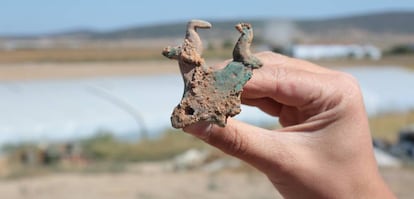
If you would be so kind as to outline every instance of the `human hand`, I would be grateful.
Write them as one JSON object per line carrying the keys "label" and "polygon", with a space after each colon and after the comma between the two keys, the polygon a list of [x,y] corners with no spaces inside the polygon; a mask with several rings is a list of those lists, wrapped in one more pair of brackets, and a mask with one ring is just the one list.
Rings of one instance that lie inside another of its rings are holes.
{"label": "human hand", "polygon": [[283,128],[274,130],[268,130],[254,126],[229,118],[227,125],[223,128],[204,122],[185,128],[184,131],[194,135],[227,153],[241,159],[255,167],[265,174],[285,198],[394,198],[379,174],[373,152],[372,143],[369,127],[361,94],[357,81],[348,74],[320,67],[311,63],[268,52],[264,52],[256,55],[264,64],[262,68],[255,70],[251,80],[245,85],[242,97],[242,102],[248,105],[255,106],[272,116],[279,117],[279,121]]}

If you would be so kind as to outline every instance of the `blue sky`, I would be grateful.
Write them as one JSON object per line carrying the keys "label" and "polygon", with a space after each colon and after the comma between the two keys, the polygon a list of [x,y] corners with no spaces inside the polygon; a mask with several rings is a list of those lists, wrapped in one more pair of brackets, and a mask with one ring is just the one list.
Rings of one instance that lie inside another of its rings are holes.
{"label": "blue sky", "polygon": [[206,0],[202,1],[180,0],[169,1],[157,0],[0,0],[0,35],[6,35],[17,34],[21,35],[28,34],[49,33],[81,28],[95,29],[102,31],[125,27],[133,25],[145,25],[159,23],[186,21],[193,18],[210,19],[227,19],[271,17],[294,18],[321,18],[381,11],[410,10],[414,12],[414,0],[315,0],[307,1],[287,0],[281,1],[273,0],[255,0],[251,1],[239,0]]}

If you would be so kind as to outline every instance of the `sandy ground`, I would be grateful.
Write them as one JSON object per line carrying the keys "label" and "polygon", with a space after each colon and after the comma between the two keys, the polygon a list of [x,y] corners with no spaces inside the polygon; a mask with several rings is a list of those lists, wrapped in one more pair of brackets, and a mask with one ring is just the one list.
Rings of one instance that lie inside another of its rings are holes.
{"label": "sandy ground", "polygon": [[[63,79],[84,78],[91,77],[114,76],[148,75],[169,74],[179,74],[179,68],[177,62],[174,60],[169,60],[165,60],[120,62],[78,62],[56,63],[51,62],[43,63],[0,63],[0,81],[9,80],[21,80],[44,79]],[[212,65],[219,63],[221,60],[212,60],[207,63]]]}
{"label": "sandy ground", "polygon": [[[42,79],[60,79],[64,78],[68,79],[107,76],[118,76],[141,75],[174,74],[178,74],[179,72],[177,61],[165,59],[158,60],[124,61],[69,62],[32,62],[0,63],[0,81],[5,80],[19,80]],[[337,66],[387,66],[394,65],[404,66],[410,68],[414,68],[414,58],[411,56],[397,56],[385,58],[379,61],[365,60],[327,60],[317,61],[316,63],[322,66],[332,67]],[[207,65],[212,66],[224,61],[219,59],[207,59],[206,61]]]}
{"label": "sandy ground", "polygon": [[126,62],[101,62],[57,63],[22,63],[0,64],[0,80],[18,80],[41,79],[47,79],[80,78],[106,76],[140,75],[163,74],[179,73],[178,65],[173,61],[165,60],[167,61],[148,61]]}
{"label": "sandy ground", "polygon": [[250,198],[269,199],[281,198],[264,176],[255,172],[246,172],[224,171],[216,173],[210,173],[202,171],[194,171],[176,172],[165,169],[163,163],[145,163],[131,166],[126,172],[119,173],[89,174],[70,173],[58,174],[53,174],[41,177],[0,181],[0,188],[1,198],[14,199],[18,199],[22,198],[29,199],[81,199],[85,198],[92,199],[110,199],[114,198],[131,199],[175,199],[196,198],[201,199],[205,198],[226,199],[246,199]]}
{"label": "sandy ground", "polygon": [[[24,178],[8,180],[0,180],[0,188],[1,198],[14,199],[53,199],[57,198],[64,199],[108,199],[112,198],[133,199],[174,199],[197,198],[201,199],[205,198],[224,199],[275,199],[282,198],[273,187],[266,177],[255,171],[222,171],[215,173],[211,173],[204,171],[196,170],[180,172],[176,172],[166,169],[164,163],[141,163],[129,166],[125,172],[117,173],[97,173],[93,174],[71,173],[62,173],[50,174],[45,176],[32,178]],[[400,199],[407,199],[412,198],[414,192],[411,187],[414,183],[414,170],[410,169],[389,169],[381,169],[381,172],[387,182]]]}

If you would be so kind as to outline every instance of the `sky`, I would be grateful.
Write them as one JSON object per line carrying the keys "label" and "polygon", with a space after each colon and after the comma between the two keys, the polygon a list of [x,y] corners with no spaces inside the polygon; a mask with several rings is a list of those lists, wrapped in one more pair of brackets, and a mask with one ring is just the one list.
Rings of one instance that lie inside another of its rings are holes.
{"label": "sky", "polygon": [[77,29],[89,29],[101,31],[107,31],[132,26],[136,26],[174,22],[185,22],[193,18],[206,19],[262,18],[266,17],[279,18],[324,18],[385,11],[414,11],[414,0],[313,0],[309,1],[287,0],[282,1],[274,0],[256,0],[252,1],[238,0],[206,0],[202,1],[180,0],[169,1],[161,0],[0,0],[0,35],[25,35],[60,32]]}

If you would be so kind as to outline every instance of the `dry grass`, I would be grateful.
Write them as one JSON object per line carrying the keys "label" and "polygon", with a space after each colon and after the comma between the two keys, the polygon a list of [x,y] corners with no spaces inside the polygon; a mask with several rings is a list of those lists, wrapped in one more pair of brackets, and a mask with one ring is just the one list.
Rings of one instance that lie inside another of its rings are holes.
{"label": "dry grass", "polygon": [[378,60],[374,60],[364,59],[360,60],[348,59],[327,60],[313,61],[316,63],[322,66],[331,67],[339,67],[366,66],[401,66],[409,68],[414,70],[414,56],[409,54],[407,55],[385,56],[382,59]]}
{"label": "dry grass", "polygon": [[111,134],[104,134],[82,141],[83,150],[90,159],[98,161],[123,162],[138,161],[156,161],[169,159],[191,148],[203,148],[207,146],[200,140],[180,131],[170,131],[163,134],[160,138],[154,139],[146,139],[136,142],[129,143],[115,139]]}
{"label": "dry grass", "polygon": [[399,130],[404,127],[410,124],[414,124],[414,111],[408,113],[392,114],[388,114],[370,118],[369,123],[370,121],[371,134],[372,132],[373,137],[383,139],[391,142],[395,142],[397,138]]}
{"label": "dry grass", "polygon": [[[46,62],[56,62],[60,63],[65,62],[108,62],[131,61],[156,60],[161,60],[165,59],[161,54],[162,48],[111,48],[105,48],[101,49],[95,48],[83,48],[81,49],[33,49],[9,51],[0,51],[0,63],[20,63],[35,62],[39,63]],[[232,49],[215,49],[213,50],[205,50],[203,56],[207,58],[215,58],[226,59],[231,58]]]}
{"label": "dry grass", "polygon": [[143,75],[175,74],[180,73],[177,63],[171,60],[157,61],[146,60],[144,61],[112,62],[79,62],[57,63],[16,63],[0,64],[0,80],[20,80],[43,79],[63,79],[96,77],[107,76],[120,76]]}
{"label": "dry grass", "polygon": [[[30,50],[8,51],[0,51],[0,80],[18,80],[41,79],[83,78],[88,77],[111,76],[148,75],[167,74],[179,74],[179,69],[176,61],[164,58],[161,54],[161,49],[84,49],[80,50],[57,49],[53,50]],[[226,52],[229,50],[217,50],[213,51],[205,51],[207,64],[212,65],[231,57],[231,52]]]}
{"label": "dry grass", "polygon": [[[0,51],[0,63],[16,63],[39,62],[108,62],[153,60],[163,60],[164,58],[161,54],[162,48],[157,47],[139,48],[110,48],[100,48],[60,49],[24,49],[12,51]],[[411,53],[406,55],[385,55],[382,59],[378,60],[362,59],[360,60],[352,59],[318,60],[312,61],[320,65],[328,67],[341,66],[365,66],[396,65],[409,67],[414,69],[414,57]],[[232,48],[215,48],[213,49],[205,49],[202,56],[207,59],[229,59],[232,55]]]}
{"label": "dry grass", "polygon": [[[145,48],[105,48],[101,49],[95,48],[69,49],[31,50],[0,51],[0,80],[16,80],[60,78],[72,78],[83,77],[106,76],[137,75],[175,73],[180,72],[175,61],[168,60],[161,55],[162,48]],[[403,55],[399,56],[386,56],[382,59],[377,61],[369,60],[353,60],[347,59],[314,61],[318,64],[327,67],[347,66],[349,67],[356,66],[378,66],[391,65],[404,66],[408,68],[414,69],[414,56],[410,55]],[[231,58],[232,49],[219,49],[206,49],[203,54],[208,65],[213,65],[223,60]]]}
{"label": "dry grass", "polygon": [[120,61],[137,60],[160,59],[162,58],[161,49],[131,49],[127,48],[113,49],[87,49],[58,49],[36,50],[27,50],[5,51],[0,51],[0,63],[10,63],[33,62],[80,62],[103,61]]}

